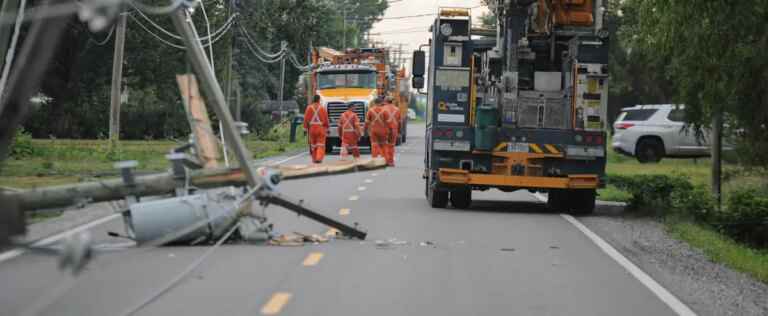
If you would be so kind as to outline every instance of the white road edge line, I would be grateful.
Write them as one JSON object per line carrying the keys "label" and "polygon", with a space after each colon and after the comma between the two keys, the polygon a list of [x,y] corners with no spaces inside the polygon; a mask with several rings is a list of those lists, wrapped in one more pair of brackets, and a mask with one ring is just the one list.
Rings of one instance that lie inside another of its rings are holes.
{"label": "white road edge line", "polygon": [[265,165],[274,165],[279,164],[295,159],[304,155],[308,153],[309,152],[305,151],[303,152],[302,152],[292,156],[286,158],[275,162],[271,162],[271,161]]}
{"label": "white road edge line", "polygon": [[[663,302],[673,310],[677,314],[683,316],[696,316],[696,313],[676,297],[628,259],[608,243],[585,226],[573,216],[566,214],[560,214],[560,216],[573,225],[601,249],[606,254],[619,264],[628,272],[652,292]],[[547,197],[535,192],[534,197],[543,202],[547,202]]]}
{"label": "white road edge line", "polygon": [[[32,246],[43,246],[57,241],[69,235],[81,232],[110,221],[122,216],[120,212],[97,219],[93,221],[63,232],[44,238],[32,244]],[[0,254],[0,262],[3,262],[12,259],[21,255],[27,251],[26,249],[13,249]]]}

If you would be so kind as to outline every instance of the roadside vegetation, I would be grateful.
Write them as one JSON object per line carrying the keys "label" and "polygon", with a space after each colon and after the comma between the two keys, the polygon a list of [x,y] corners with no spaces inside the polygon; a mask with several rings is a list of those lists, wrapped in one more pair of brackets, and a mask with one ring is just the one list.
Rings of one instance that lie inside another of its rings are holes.
{"label": "roadside vegetation", "polygon": [[[113,166],[116,161],[127,160],[136,160],[139,164],[137,172],[143,173],[160,172],[170,168],[165,156],[170,150],[183,144],[186,140],[121,140],[119,150],[109,151],[109,140],[33,139],[23,131],[17,136],[11,151],[11,157],[4,161],[3,172],[0,178],[0,187],[23,188],[71,183],[102,177],[115,177],[119,174]],[[250,135],[244,139],[248,148],[256,159],[299,150],[306,148],[306,139],[300,126],[297,135],[297,142],[288,143],[290,126],[286,123],[275,126],[262,135]]]}
{"label": "roadside vegetation", "polygon": [[639,215],[654,216],[664,223],[669,233],[676,238],[680,239],[699,249],[712,260],[722,263],[738,271],[744,272],[768,284],[768,170],[756,167],[747,168],[731,163],[724,165],[722,206],[718,208],[717,203],[710,193],[709,174],[711,161],[707,159],[665,159],[656,164],[641,164],[632,158],[609,152],[608,175],[608,187],[599,191],[599,200],[627,202],[629,211]]}

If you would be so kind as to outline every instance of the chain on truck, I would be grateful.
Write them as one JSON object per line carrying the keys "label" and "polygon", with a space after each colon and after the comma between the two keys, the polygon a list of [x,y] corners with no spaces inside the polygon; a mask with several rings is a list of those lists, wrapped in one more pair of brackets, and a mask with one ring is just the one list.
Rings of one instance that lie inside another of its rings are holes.
{"label": "chain on truck", "polygon": [[597,188],[604,186],[608,68],[608,33],[603,24],[605,9],[603,0],[499,0],[488,3],[497,18],[497,30],[472,28],[470,9],[441,8],[431,28],[432,36],[429,46],[429,65],[425,67],[426,52],[421,49],[413,53],[413,88],[423,89],[426,74],[428,102],[425,166],[425,194],[432,207],[445,207],[449,201],[454,207],[465,208],[471,205],[472,191],[494,188],[507,192],[523,189],[548,193],[548,206],[555,210],[579,214],[591,213],[594,209]]}
{"label": "chain on truck", "polygon": [[[407,75],[403,66],[389,63],[388,50],[383,48],[350,48],[342,52],[326,47],[313,48],[312,57],[313,69],[311,76],[308,100],[313,93],[320,96],[322,106],[326,107],[329,116],[330,126],[326,143],[326,152],[330,153],[341,144],[337,126],[341,114],[347,110],[347,105],[351,103],[356,105],[355,110],[361,123],[365,125],[365,114],[377,96],[382,95],[392,96],[393,104],[401,110],[400,136],[397,141],[398,145],[405,141],[407,128],[407,112],[410,95],[408,91]],[[361,147],[370,147],[370,140],[366,132],[361,139],[360,143]]]}

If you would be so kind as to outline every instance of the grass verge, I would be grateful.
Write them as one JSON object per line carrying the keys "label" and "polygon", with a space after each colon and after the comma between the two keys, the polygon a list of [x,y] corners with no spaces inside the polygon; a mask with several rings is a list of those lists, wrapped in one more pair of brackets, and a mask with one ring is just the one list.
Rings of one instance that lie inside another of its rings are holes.
{"label": "grass verge", "polygon": [[692,246],[701,250],[707,257],[716,262],[722,263],[727,266],[733,269],[747,274],[765,283],[768,283],[768,251],[763,251],[750,248],[736,242],[726,237],[714,230],[708,227],[688,221],[668,220],[665,224],[667,229],[673,237],[686,242]]}

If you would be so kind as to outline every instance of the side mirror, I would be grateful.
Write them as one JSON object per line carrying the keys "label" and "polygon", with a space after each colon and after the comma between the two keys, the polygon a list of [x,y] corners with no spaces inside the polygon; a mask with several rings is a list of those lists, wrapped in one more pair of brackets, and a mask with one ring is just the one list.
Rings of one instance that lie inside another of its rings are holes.
{"label": "side mirror", "polygon": [[411,71],[412,75],[412,87],[415,89],[422,89],[424,86],[425,62],[425,51],[418,50],[413,52],[412,65]]}
{"label": "side mirror", "polygon": [[415,89],[419,90],[424,88],[424,77],[418,77],[414,76],[413,78],[412,76],[412,87]]}

